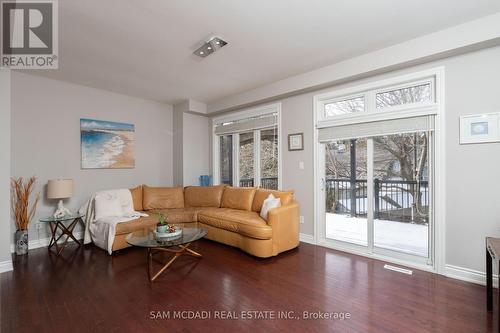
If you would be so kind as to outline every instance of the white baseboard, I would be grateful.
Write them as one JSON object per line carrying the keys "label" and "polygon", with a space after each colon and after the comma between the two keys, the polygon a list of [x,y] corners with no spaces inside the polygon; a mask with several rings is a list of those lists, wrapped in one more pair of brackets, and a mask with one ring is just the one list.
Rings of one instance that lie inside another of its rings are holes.
{"label": "white baseboard", "polygon": [[[486,276],[485,272],[475,270],[453,265],[445,265],[444,275],[447,277],[482,285],[486,285]],[[28,246],[29,250],[48,246],[50,242],[50,237],[29,241]],[[300,233],[299,238],[301,242],[317,245],[313,235]],[[0,263],[0,273],[11,271],[13,268],[12,261],[4,261]],[[493,283],[494,287],[498,287],[498,274],[493,274]],[[77,239],[81,239],[83,236],[83,231],[75,232],[74,235]],[[15,252],[14,244],[11,244],[11,253]],[[71,238],[68,242],[74,242]]]}
{"label": "white baseboard", "polygon": [[9,261],[4,261],[0,262],[0,273],[8,272],[13,270],[13,265],[11,260],[7,260]]}
{"label": "white baseboard", "polygon": [[[48,238],[44,238],[33,240],[29,240],[28,245],[28,249],[30,250],[39,248],[43,247],[47,247],[50,243],[51,237],[46,237]],[[82,239],[83,237],[83,231],[78,231],[80,232],[74,232],[74,237],[78,239]],[[15,253],[15,248],[14,244],[11,244],[11,253]],[[72,242],[74,241],[70,238],[67,242]],[[66,237],[62,237],[63,240]]]}
{"label": "white baseboard", "polygon": [[[482,285],[486,285],[486,273],[479,271],[453,265],[445,265],[445,270],[444,275],[448,277],[478,284]],[[493,283],[494,287],[498,287],[498,275],[493,273]]]}
{"label": "white baseboard", "polygon": [[299,240],[302,242],[311,244],[316,245],[316,242],[313,235],[306,234],[300,233],[299,236]]}
{"label": "white baseboard", "polygon": [[[458,266],[452,265],[445,265],[444,276],[451,278],[473,283],[482,285],[486,285],[486,273],[479,271]],[[307,243],[320,246],[316,242],[313,235],[306,234],[300,233],[299,238],[301,242]],[[498,275],[493,273],[493,286],[498,288]]]}

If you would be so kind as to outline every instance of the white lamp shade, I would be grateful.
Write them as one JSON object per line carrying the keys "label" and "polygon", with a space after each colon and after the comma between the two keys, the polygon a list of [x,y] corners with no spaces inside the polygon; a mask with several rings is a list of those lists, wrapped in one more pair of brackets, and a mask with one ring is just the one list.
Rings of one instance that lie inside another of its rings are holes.
{"label": "white lamp shade", "polygon": [[70,198],[73,193],[73,179],[56,179],[54,180],[49,180],[47,187],[47,199],[57,199]]}

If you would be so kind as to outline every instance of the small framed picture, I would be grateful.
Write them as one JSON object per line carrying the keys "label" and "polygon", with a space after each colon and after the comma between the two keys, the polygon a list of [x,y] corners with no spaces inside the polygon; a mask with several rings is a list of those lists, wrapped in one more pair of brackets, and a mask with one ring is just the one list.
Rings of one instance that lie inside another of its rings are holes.
{"label": "small framed picture", "polygon": [[460,117],[460,144],[472,144],[477,143],[500,142],[500,113],[492,113],[488,114],[463,116]]}
{"label": "small framed picture", "polygon": [[292,134],[289,134],[288,137],[288,150],[291,151],[297,151],[302,150],[304,149],[303,144],[303,133],[296,133]]}

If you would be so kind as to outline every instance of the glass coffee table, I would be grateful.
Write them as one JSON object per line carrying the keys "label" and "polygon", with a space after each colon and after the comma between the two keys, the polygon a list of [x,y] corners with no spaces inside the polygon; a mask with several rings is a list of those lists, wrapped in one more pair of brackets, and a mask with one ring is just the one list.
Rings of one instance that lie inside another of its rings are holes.
{"label": "glass coffee table", "polygon": [[[127,243],[133,246],[142,247],[147,249],[148,277],[151,283],[160,276],[176,259],[182,255],[187,255],[199,258],[203,256],[202,255],[188,248],[191,244],[191,243],[204,237],[208,233],[208,229],[197,227],[183,227],[183,233],[177,237],[170,239],[165,239],[157,240],[153,230],[142,230],[129,234],[126,238]],[[175,254],[167,263],[159,262],[164,265],[159,271],[153,274],[153,255],[162,252],[167,252]]]}

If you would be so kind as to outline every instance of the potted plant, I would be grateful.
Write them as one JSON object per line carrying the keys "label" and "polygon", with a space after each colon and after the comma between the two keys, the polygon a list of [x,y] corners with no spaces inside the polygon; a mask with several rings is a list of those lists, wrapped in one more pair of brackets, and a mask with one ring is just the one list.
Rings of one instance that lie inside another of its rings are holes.
{"label": "potted plant", "polygon": [[160,213],[158,215],[158,222],[156,228],[156,232],[159,234],[164,234],[173,233],[179,230],[174,225],[170,225],[168,222],[168,218],[164,215]]}
{"label": "potted plant", "polygon": [[30,221],[33,219],[39,199],[39,193],[36,196],[30,208],[30,197],[34,189],[36,178],[32,176],[27,182],[21,177],[11,179],[11,188],[12,192],[11,197],[12,212],[13,212],[17,230],[15,234],[15,250],[17,255],[23,255],[28,253],[28,229]]}
{"label": "potted plant", "polygon": [[158,215],[158,222],[156,228],[157,233],[167,233],[169,228],[169,227],[166,216],[160,213]]}

